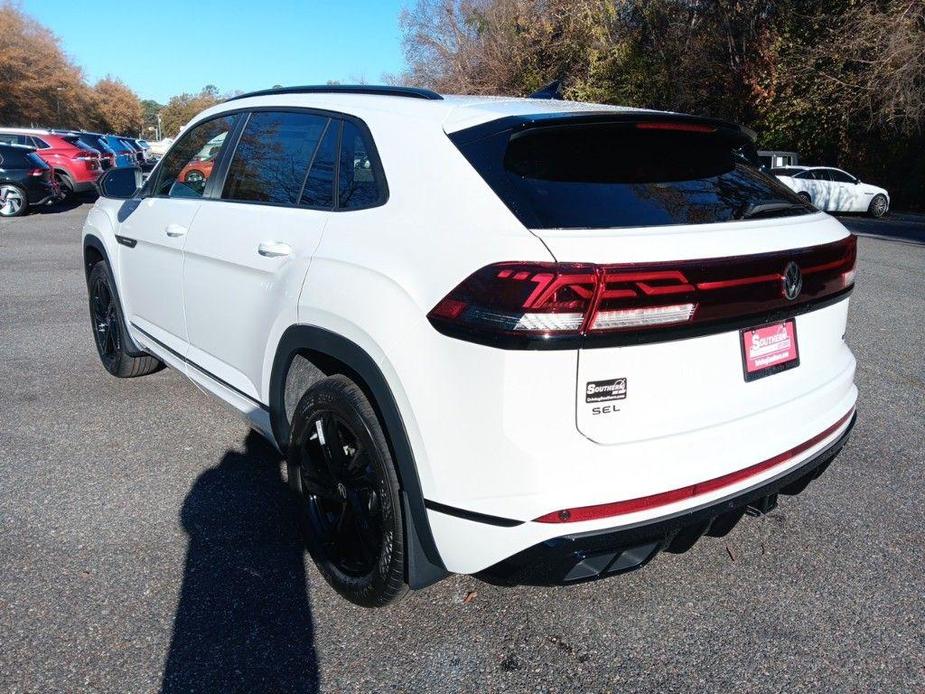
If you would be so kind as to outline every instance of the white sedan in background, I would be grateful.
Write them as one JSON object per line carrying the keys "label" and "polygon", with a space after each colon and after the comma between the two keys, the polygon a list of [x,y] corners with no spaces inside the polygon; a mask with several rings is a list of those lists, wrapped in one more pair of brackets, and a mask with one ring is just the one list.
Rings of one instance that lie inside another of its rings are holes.
{"label": "white sedan in background", "polygon": [[775,168],[770,171],[784,184],[822,210],[833,212],[865,212],[876,218],[882,217],[888,210],[890,202],[889,194],[885,189],[861,182],[858,178],[840,169],[825,167],[790,166],[783,168]]}

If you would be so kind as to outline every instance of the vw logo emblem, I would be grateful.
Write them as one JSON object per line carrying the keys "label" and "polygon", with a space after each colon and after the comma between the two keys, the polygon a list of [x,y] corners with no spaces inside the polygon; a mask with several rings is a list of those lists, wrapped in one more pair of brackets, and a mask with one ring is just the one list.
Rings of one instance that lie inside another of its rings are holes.
{"label": "vw logo emblem", "polygon": [[782,289],[784,297],[788,300],[793,301],[798,297],[802,289],[803,280],[801,271],[797,263],[790,261],[785,269],[782,278]]}

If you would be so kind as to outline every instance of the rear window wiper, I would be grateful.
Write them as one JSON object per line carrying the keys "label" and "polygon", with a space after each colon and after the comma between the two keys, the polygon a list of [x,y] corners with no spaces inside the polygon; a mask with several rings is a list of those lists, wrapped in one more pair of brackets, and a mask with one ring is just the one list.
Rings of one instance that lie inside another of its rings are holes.
{"label": "rear window wiper", "polygon": [[807,206],[803,203],[783,201],[757,204],[750,204],[741,208],[735,216],[736,219],[747,219],[782,211],[793,210],[800,210],[807,211]]}

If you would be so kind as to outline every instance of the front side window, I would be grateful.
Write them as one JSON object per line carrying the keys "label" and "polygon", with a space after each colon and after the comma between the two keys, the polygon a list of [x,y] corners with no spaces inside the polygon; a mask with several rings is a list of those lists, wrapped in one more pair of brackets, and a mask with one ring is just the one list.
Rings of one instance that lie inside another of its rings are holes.
{"label": "front side window", "polygon": [[381,184],[377,170],[373,163],[369,146],[362,132],[353,122],[344,122],[338,176],[338,208],[343,209],[353,209],[370,207],[381,203],[384,197],[384,188]]}
{"label": "front side window", "polygon": [[294,205],[298,203],[307,172],[330,119],[316,114],[291,112],[255,112],[250,115],[236,148],[230,165],[222,194],[222,199],[286,205]]}
{"label": "front side window", "polygon": [[843,171],[832,169],[831,174],[832,180],[836,182],[847,183],[854,183],[855,179],[851,176]]}
{"label": "front side window", "polygon": [[225,141],[235,124],[237,115],[231,115],[213,119],[196,125],[184,134],[165,156],[160,166],[160,170],[154,192],[158,196],[193,198],[202,198],[206,185],[213,172],[219,154]]}

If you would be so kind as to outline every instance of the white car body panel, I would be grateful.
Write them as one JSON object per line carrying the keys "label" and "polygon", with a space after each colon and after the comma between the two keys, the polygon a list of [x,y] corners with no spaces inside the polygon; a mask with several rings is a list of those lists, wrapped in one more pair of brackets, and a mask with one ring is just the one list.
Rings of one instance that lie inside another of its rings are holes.
{"label": "white car body panel", "polygon": [[[595,105],[470,97],[431,102],[366,95],[284,94],[245,98],[207,110],[186,127],[226,110],[254,107],[307,107],[346,113],[363,120],[371,131],[388,180],[389,200],[382,207],[339,213],[214,201],[145,199],[121,225],[113,215],[120,202],[101,199],[91,212],[83,233],[101,236],[109,253],[133,339],[247,417],[259,430],[272,437],[268,413],[271,374],[280,337],[292,325],[318,326],[354,342],[375,361],[390,387],[408,435],[424,498],[444,505],[524,522],[516,527],[497,527],[430,510],[427,514],[441,558],[449,571],[475,573],[532,545],[563,534],[626,526],[703,504],[795,468],[840,435],[848,423],[806,452],[733,487],[648,511],[564,525],[531,521],[554,510],[635,498],[696,483],[763,461],[809,440],[855,407],[854,359],[843,340],[849,300],[797,316],[801,366],[756,382],[744,383],[737,331],[647,345],[576,350],[525,351],[497,349],[448,337],[435,331],[426,315],[452,288],[478,268],[501,261],[621,263],[738,256],[825,244],[848,236],[841,224],[824,214],[712,224],[609,230],[526,230],[445,135],[504,116],[538,112],[615,109]],[[594,415],[581,398],[585,381],[626,376],[631,394],[614,414]],[[259,243],[287,244],[291,254],[267,259],[257,253]],[[188,228],[184,238],[166,237],[168,223]],[[139,239],[132,249],[115,244],[114,234]]]}
{"label": "white car body panel", "polygon": [[[183,270],[183,290],[189,337],[188,359],[252,398],[266,402],[268,387],[265,369],[266,347],[272,334],[280,335],[285,328],[297,322],[298,298],[315,249],[319,243],[330,212],[285,208],[274,209],[273,224],[266,224],[266,206],[251,204],[205,200],[186,240]],[[276,243],[279,251],[289,254],[271,257],[260,254],[260,246],[272,249]]]}
{"label": "white car body panel", "polygon": [[[879,194],[885,196],[889,203],[889,194],[885,189],[859,181],[855,183],[839,181],[807,179],[805,173],[792,176],[780,175],[776,177],[789,188],[798,193],[802,192],[808,194],[813,204],[820,209],[829,212],[853,212],[862,213],[867,212],[874,197]],[[847,172],[829,167],[788,167],[793,169],[802,168],[804,172],[833,170],[851,177]]]}
{"label": "white car body panel", "polygon": [[137,240],[137,246],[130,248],[120,245],[118,275],[126,320],[148,333],[178,354],[185,356],[188,343],[187,328],[184,313],[182,272],[185,237],[201,204],[200,200],[150,198],[145,200],[119,225],[118,234]]}

